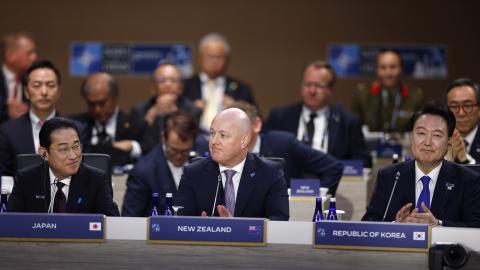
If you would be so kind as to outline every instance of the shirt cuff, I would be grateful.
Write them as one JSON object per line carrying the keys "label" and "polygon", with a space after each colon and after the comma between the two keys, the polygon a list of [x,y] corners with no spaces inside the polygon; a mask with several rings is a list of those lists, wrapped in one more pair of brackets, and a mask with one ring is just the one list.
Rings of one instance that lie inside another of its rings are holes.
{"label": "shirt cuff", "polygon": [[137,158],[141,156],[142,154],[142,150],[139,143],[136,141],[132,140],[132,151],[130,152],[130,156],[133,158]]}

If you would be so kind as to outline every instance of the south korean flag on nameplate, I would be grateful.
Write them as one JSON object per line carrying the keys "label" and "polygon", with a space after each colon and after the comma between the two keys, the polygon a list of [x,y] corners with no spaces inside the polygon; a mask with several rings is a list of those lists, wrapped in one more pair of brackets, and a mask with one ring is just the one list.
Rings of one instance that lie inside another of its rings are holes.
{"label": "south korean flag on nameplate", "polygon": [[425,239],[425,232],[413,232],[413,240],[422,241],[426,240]]}
{"label": "south korean flag on nameplate", "polygon": [[89,225],[89,231],[100,231],[102,230],[102,226],[101,222],[90,222]]}

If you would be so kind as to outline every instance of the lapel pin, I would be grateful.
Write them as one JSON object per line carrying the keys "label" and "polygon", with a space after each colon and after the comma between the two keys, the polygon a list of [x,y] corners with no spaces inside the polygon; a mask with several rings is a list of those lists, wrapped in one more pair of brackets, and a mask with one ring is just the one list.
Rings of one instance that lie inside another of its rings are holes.
{"label": "lapel pin", "polygon": [[82,197],[78,197],[77,200],[77,204],[81,204],[82,200]]}
{"label": "lapel pin", "polygon": [[45,199],[45,195],[35,195],[35,199]]}
{"label": "lapel pin", "polygon": [[254,172],[253,171],[250,175],[251,179],[252,178],[254,177],[256,173]]}
{"label": "lapel pin", "polygon": [[446,186],[447,190],[451,191],[453,189],[455,185],[451,183],[446,183]]}
{"label": "lapel pin", "polygon": [[124,128],[129,128],[130,127],[130,123],[129,122],[125,122],[124,124]]}

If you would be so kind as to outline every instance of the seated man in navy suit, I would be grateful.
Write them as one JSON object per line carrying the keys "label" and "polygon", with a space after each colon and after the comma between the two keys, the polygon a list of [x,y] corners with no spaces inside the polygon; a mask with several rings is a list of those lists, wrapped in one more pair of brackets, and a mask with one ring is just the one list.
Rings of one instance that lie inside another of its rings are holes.
{"label": "seated man in navy suit", "polygon": [[362,124],[359,118],[351,114],[346,112],[338,106],[334,106],[330,104],[335,85],[336,78],[336,74],[331,65],[323,61],[317,60],[309,64],[304,68],[300,94],[302,98],[302,102],[297,102],[287,106],[272,109],[268,118],[265,123],[264,128],[270,130],[279,130],[291,132],[296,135],[297,139],[318,150],[322,151],[342,160],[362,160],[365,167],[371,167],[372,163],[364,137],[361,129]]}
{"label": "seated man in navy suit", "polygon": [[176,194],[180,181],[184,166],[188,163],[188,159],[194,146],[198,130],[197,124],[190,114],[182,111],[178,111],[165,115],[163,132],[162,133],[162,141],[148,154],[139,159],[134,168],[129,174],[127,182],[127,190],[125,194],[122,212],[122,216],[149,216],[152,206],[151,197],[154,192],[159,194],[159,203],[158,208],[161,215],[163,213],[166,193]]}
{"label": "seated man in navy suit", "polygon": [[45,121],[40,131],[40,147],[39,152],[45,162],[21,169],[16,176],[12,193],[8,202],[8,212],[37,212],[60,213],[99,213],[111,216],[119,216],[118,208],[112,199],[107,173],[82,163],[82,146],[79,139],[77,126],[72,121],[59,117]]}
{"label": "seated man in navy suit", "polygon": [[389,166],[379,171],[375,190],[366,213],[362,219],[366,221],[390,221],[414,223],[422,223],[438,225],[464,227],[480,227],[480,175],[460,165],[444,160],[455,126],[455,116],[448,109],[433,103],[427,103],[411,119],[412,132],[411,137],[411,150],[414,160]]}
{"label": "seated man in navy suit", "polygon": [[231,105],[232,108],[238,108],[244,111],[249,117],[252,127],[252,140],[250,146],[250,152],[266,157],[277,157],[282,158],[286,161],[284,166],[287,183],[289,183],[291,178],[301,178],[303,173],[307,173],[313,175],[321,180],[321,186],[329,188],[329,193],[334,194],[337,188],[343,173],[343,165],[330,155],[314,149],[298,141],[294,135],[290,133],[282,131],[262,131],[262,121],[258,114],[257,108],[253,105],[243,101],[238,101]]}
{"label": "seated man in navy suit", "polygon": [[[24,75],[22,82],[26,98],[30,101],[30,110],[18,118],[9,120],[0,126],[0,161],[3,166],[3,174],[8,175],[14,175],[16,171],[16,159],[18,154],[26,154],[37,153],[40,146],[39,141],[39,132],[42,126],[45,121],[59,115],[56,109],[56,105],[60,97],[61,91],[61,78],[60,73],[54,64],[46,60],[42,60],[34,63],[30,66]],[[83,128],[79,125],[81,142],[84,143]]]}
{"label": "seated man in navy suit", "polygon": [[282,168],[279,164],[264,160],[257,156],[248,152],[251,139],[251,124],[247,115],[241,109],[231,108],[223,111],[214,118],[210,130],[209,146],[211,157],[193,163],[185,167],[180,183],[179,189],[175,199],[176,204],[184,207],[179,214],[190,216],[208,216],[218,215],[224,217],[250,217],[267,218],[273,220],[289,220],[289,207],[287,189]]}

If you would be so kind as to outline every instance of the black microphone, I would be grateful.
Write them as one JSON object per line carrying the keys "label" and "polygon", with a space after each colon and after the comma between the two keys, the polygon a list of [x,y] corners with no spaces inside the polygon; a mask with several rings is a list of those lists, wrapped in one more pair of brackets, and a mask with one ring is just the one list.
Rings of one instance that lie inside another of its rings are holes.
{"label": "black microphone", "polygon": [[395,181],[391,192],[390,195],[386,208],[384,215],[382,220],[385,221],[386,216],[388,212],[389,208],[394,192],[396,188],[396,186],[400,176],[400,172],[398,170],[395,176]]}
{"label": "black microphone", "polygon": [[222,181],[221,173],[219,173],[217,179],[217,184],[215,196],[213,205],[212,210],[211,216],[213,217],[214,215],[216,205],[218,194],[220,184]]}

